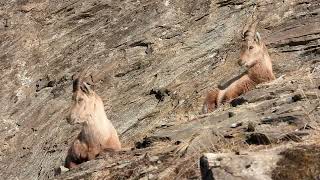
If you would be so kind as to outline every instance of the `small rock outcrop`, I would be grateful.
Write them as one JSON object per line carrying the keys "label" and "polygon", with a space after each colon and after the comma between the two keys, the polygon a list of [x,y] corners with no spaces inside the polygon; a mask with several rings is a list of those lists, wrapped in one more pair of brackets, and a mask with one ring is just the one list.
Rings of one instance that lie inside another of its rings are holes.
{"label": "small rock outcrop", "polygon": [[204,180],[213,180],[217,179],[222,180],[272,180],[289,179],[293,180],[304,179],[318,179],[320,174],[319,168],[320,164],[319,161],[319,145],[305,145],[303,146],[295,146],[279,147],[258,152],[243,152],[239,154],[229,153],[219,153],[215,154],[211,153],[204,154],[200,159],[201,178]]}

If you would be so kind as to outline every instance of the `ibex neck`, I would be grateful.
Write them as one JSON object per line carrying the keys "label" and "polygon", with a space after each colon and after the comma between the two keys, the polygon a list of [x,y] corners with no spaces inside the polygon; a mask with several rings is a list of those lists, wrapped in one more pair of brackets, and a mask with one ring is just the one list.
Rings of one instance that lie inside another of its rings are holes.
{"label": "ibex neck", "polygon": [[[260,61],[248,70],[248,74],[251,80],[252,79],[254,82],[259,83],[265,82],[275,79],[272,68],[272,65],[270,59],[264,59],[262,60],[258,60]],[[266,58],[265,56],[264,58]]]}
{"label": "ibex neck", "polygon": [[83,130],[82,130],[86,137],[86,141],[87,140],[89,144],[90,142],[103,141],[104,136],[107,132],[106,130],[108,126],[108,123],[106,115],[104,111],[102,112],[97,111],[99,112],[94,112],[94,113],[90,115],[90,117],[86,122],[83,127]]}

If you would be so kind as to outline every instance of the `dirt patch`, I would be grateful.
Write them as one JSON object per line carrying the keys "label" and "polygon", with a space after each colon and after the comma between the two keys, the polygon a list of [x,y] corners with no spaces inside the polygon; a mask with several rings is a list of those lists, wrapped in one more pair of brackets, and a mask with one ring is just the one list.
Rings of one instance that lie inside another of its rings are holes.
{"label": "dirt patch", "polygon": [[277,167],[275,169],[272,173],[272,178],[275,180],[302,180],[300,179],[309,180],[314,180],[320,178],[320,146],[314,145],[309,146],[301,146],[293,149],[289,149],[280,153],[284,157],[277,163]]}

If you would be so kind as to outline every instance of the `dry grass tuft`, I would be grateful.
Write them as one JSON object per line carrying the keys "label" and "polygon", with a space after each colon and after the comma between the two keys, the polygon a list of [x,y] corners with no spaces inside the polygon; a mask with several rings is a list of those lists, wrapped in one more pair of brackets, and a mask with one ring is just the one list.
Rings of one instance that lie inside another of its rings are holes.
{"label": "dry grass tuft", "polygon": [[305,146],[299,146],[293,149],[289,149],[280,153],[284,157],[277,163],[277,167],[272,173],[272,179],[277,180],[289,179],[292,180],[302,180],[300,179],[309,180],[320,179],[320,146],[316,145],[312,145],[308,146],[304,145]]}

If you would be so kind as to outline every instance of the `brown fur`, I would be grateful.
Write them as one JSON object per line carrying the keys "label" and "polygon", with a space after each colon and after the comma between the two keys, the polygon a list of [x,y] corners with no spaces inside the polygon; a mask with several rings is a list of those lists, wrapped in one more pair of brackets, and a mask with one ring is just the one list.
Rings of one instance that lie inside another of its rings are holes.
{"label": "brown fur", "polygon": [[87,84],[83,82],[79,79],[74,80],[73,87],[73,97],[72,104],[69,117],[67,119],[70,124],[79,123],[83,125],[82,129],[80,133],[70,147],[65,161],[65,166],[68,168],[72,168],[76,167],[80,163],[94,159],[100,153],[104,150],[108,150],[117,151],[121,149],[121,144],[119,140],[117,132],[111,122],[107,117],[105,113],[103,103],[101,99]]}
{"label": "brown fur", "polygon": [[272,68],[272,62],[267,49],[265,45],[261,40],[259,34],[256,34],[255,27],[257,23],[253,23],[245,33],[243,33],[244,37],[244,41],[241,48],[240,56],[239,65],[244,66],[248,69],[246,73],[237,79],[232,82],[229,86],[224,89],[215,89],[208,93],[203,106],[203,113],[207,113],[212,111],[216,108],[222,103],[228,102],[233,99],[249,91],[254,88],[257,84],[270,81],[275,79]]}

